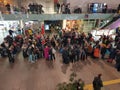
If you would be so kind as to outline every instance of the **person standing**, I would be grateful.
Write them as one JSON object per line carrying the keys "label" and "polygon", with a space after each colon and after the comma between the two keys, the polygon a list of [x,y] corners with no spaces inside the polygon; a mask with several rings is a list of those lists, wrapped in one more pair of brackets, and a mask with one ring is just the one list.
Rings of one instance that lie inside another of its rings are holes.
{"label": "person standing", "polygon": [[11,6],[8,2],[5,7],[6,7],[8,12],[10,13],[11,9]]}
{"label": "person standing", "polygon": [[13,35],[14,31],[10,29],[9,31],[9,35],[13,37]]}
{"label": "person standing", "polygon": [[94,49],[93,53],[94,51],[93,55],[94,53],[94,58],[98,59],[100,56],[100,46],[98,45],[97,44],[94,48]]}
{"label": "person standing", "polygon": [[56,51],[51,45],[49,48],[49,60],[55,61],[55,55]]}
{"label": "person standing", "polygon": [[96,90],[101,90],[101,89],[103,86],[103,82],[101,78],[102,74],[98,74],[98,76],[94,77],[93,84],[93,89]]}
{"label": "person standing", "polygon": [[14,63],[15,59],[13,53],[13,49],[14,49],[12,45],[8,48],[7,52],[8,54],[8,58],[10,63]]}
{"label": "person standing", "polygon": [[34,63],[33,57],[33,53],[34,47],[31,45],[28,49],[28,57],[30,62],[33,63]]}
{"label": "person standing", "polygon": [[57,13],[58,15],[60,10],[60,6],[61,6],[59,2],[58,1],[56,7],[57,5]]}
{"label": "person standing", "polygon": [[65,6],[64,2],[61,6],[61,10],[62,14],[65,14]]}
{"label": "person standing", "polygon": [[67,47],[65,47],[62,52],[62,57],[64,65],[65,64],[69,64],[69,58],[70,60],[69,55],[69,53]]}
{"label": "person standing", "polygon": [[47,46],[45,46],[44,51],[44,58],[47,60],[49,60],[49,51],[51,49]]}
{"label": "person standing", "polygon": [[105,59],[105,54],[107,50],[106,47],[106,45],[102,45],[101,50],[101,59],[105,60],[103,59]]}
{"label": "person standing", "polygon": [[117,71],[120,71],[120,41],[119,41],[116,48],[116,65]]}
{"label": "person standing", "polygon": [[120,3],[117,8],[117,11],[119,15],[120,13]]}

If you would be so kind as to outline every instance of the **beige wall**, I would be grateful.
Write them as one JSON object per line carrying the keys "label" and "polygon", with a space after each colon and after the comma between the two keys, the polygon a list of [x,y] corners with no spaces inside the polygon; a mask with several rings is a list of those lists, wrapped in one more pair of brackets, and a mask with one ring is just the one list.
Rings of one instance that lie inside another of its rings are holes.
{"label": "beige wall", "polygon": [[77,6],[80,6],[82,8],[83,12],[86,12],[87,11],[87,7],[88,3],[92,3],[96,2],[101,3],[107,3],[108,4],[108,8],[112,8],[116,9],[118,5],[119,3],[120,5],[120,0],[67,0],[67,2],[71,4],[70,7],[71,5],[71,9],[72,9]]}

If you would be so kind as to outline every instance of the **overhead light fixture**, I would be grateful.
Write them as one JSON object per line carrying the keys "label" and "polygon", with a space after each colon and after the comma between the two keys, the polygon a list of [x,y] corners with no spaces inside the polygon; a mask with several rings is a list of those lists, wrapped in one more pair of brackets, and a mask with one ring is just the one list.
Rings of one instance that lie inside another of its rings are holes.
{"label": "overhead light fixture", "polygon": [[110,20],[105,21],[108,23],[109,21]]}

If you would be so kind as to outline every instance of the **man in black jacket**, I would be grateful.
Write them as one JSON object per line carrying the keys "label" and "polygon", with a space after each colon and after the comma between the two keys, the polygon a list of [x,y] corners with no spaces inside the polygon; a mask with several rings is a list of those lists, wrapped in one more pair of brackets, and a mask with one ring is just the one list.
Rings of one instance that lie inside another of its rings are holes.
{"label": "man in black jacket", "polygon": [[93,86],[94,90],[101,90],[101,87],[103,87],[103,83],[101,78],[102,74],[98,74],[98,76],[94,78],[93,82]]}

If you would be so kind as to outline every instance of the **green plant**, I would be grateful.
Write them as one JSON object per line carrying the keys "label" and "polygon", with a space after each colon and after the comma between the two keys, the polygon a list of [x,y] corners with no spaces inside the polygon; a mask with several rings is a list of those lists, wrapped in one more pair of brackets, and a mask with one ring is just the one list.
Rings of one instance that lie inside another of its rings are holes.
{"label": "green plant", "polygon": [[75,80],[75,78],[77,75],[74,71],[70,76],[70,77],[69,81],[71,81],[67,83],[65,82],[61,83],[57,85],[57,90],[83,90],[84,85],[84,81],[83,83],[82,79]]}

